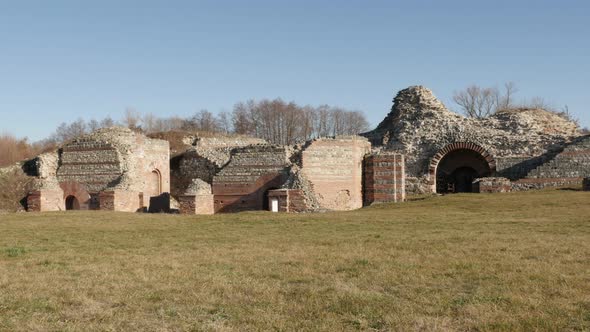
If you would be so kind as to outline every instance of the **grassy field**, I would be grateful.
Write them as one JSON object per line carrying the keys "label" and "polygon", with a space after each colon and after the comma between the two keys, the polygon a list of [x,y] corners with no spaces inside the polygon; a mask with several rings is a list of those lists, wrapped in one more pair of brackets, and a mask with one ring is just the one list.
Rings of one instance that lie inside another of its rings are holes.
{"label": "grassy field", "polygon": [[128,330],[163,331],[305,330],[494,331],[590,331],[590,193],[570,190],[551,190],[537,192],[483,195],[470,194],[427,198],[396,205],[384,205],[343,213],[290,215],[261,212],[219,215],[209,217],[88,212],[0,215],[0,330],[124,331]]}

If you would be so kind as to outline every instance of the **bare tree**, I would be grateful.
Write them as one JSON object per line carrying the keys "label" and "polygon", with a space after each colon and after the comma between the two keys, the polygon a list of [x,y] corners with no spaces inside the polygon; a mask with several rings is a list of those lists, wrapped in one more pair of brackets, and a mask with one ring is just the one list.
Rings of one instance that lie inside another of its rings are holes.
{"label": "bare tree", "polygon": [[222,132],[226,134],[230,133],[232,132],[232,128],[231,115],[228,113],[224,111],[225,112],[220,112],[217,117],[218,129]]}
{"label": "bare tree", "polygon": [[186,120],[184,126],[183,124],[183,129],[190,130],[198,130],[205,131],[214,132],[218,131],[219,127],[217,120],[214,115],[210,112],[206,110],[201,110],[193,115],[191,118]]}
{"label": "bare tree", "polygon": [[453,96],[453,100],[461,109],[466,116],[474,118],[485,118],[497,112],[497,111],[511,108],[513,104],[514,95],[517,91],[516,85],[512,82],[504,83],[503,93],[496,87],[483,88],[476,85],[472,85],[461,91],[456,91]]}
{"label": "bare tree", "polygon": [[107,116],[107,117],[102,120],[101,119],[100,126],[102,128],[107,128],[112,127],[116,125],[116,122],[109,116]]}
{"label": "bare tree", "polygon": [[142,116],[141,121],[141,126],[143,130],[147,133],[151,133],[155,131],[157,117],[152,113],[147,113]]}
{"label": "bare tree", "polygon": [[91,119],[88,123],[87,125],[89,133],[90,132],[92,132],[100,128],[101,128],[100,123],[95,119]]}
{"label": "bare tree", "polygon": [[139,112],[132,108],[127,108],[124,115],[123,120],[123,124],[129,128],[132,129],[138,129],[141,127],[139,126],[141,119],[141,115]]}

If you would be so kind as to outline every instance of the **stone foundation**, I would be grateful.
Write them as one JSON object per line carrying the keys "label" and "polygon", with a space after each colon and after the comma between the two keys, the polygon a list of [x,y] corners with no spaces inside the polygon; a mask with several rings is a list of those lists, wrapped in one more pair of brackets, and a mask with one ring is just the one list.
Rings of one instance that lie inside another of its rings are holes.
{"label": "stone foundation", "polygon": [[118,190],[114,190],[112,191],[104,191],[99,194],[100,210],[105,211],[115,211],[132,212],[136,212],[144,210],[144,207],[142,203],[143,199],[143,194],[137,192]]}
{"label": "stone foundation", "polygon": [[511,183],[509,179],[500,177],[489,177],[485,178],[481,178],[477,179],[473,182],[473,193],[495,193],[510,192],[512,187],[511,188]]}
{"label": "stone foundation", "polygon": [[40,190],[29,193],[27,200],[27,210],[30,212],[63,211],[66,209],[65,206],[64,194],[62,190]]}
{"label": "stone foundation", "polygon": [[573,178],[528,178],[522,179],[512,182],[512,191],[518,191],[540,189],[551,187],[577,186],[578,186],[583,179],[584,178],[578,177]]}
{"label": "stone foundation", "polygon": [[[278,189],[269,191],[268,198],[268,205],[270,210],[274,212],[304,212],[308,209],[306,208],[304,193],[299,189]],[[277,207],[276,211],[272,208]],[[277,203],[273,203],[274,200]]]}
{"label": "stone foundation", "polygon": [[179,205],[179,212],[182,214],[186,214],[209,215],[214,214],[214,196],[211,194],[201,194],[199,195],[182,195],[178,197]]}
{"label": "stone foundation", "polygon": [[367,156],[364,161],[364,205],[367,206],[374,203],[401,202],[405,201],[405,164],[403,155],[396,153],[388,152]]}

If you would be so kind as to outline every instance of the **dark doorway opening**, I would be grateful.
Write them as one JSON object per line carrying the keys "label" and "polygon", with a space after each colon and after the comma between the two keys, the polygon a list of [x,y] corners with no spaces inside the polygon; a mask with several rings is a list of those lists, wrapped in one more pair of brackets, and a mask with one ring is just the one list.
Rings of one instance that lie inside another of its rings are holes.
{"label": "dark doorway opening", "polygon": [[467,149],[459,149],[450,152],[443,157],[437,167],[436,175],[437,179],[436,193],[459,193],[472,192],[472,183],[477,178],[491,176],[491,171],[490,166],[484,157],[479,153],[475,151]]}
{"label": "dark doorway opening", "polygon": [[264,192],[263,197],[263,204],[262,209],[265,211],[270,211],[269,198],[269,193],[271,190],[275,190],[278,188],[272,187]]}
{"label": "dark doorway opening", "polygon": [[66,210],[79,210],[80,208],[79,203],[76,197],[71,195],[67,197],[65,201]]}

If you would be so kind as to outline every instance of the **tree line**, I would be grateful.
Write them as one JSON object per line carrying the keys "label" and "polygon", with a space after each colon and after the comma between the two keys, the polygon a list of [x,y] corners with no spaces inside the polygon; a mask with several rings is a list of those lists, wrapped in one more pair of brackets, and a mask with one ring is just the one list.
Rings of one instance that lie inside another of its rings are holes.
{"label": "tree line", "polygon": [[316,137],[357,134],[369,129],[369,124],[363,112],[325,105],[317,107],[307,106],[301,106],[293,102],[286,102],[278,98],[273,100],[265,99],[257,101],[253,100],[237,103],[234,107],[232,112],[222,112],[215,114],[207,110],[200,110],[188,118],[176,117],[159,117],[151,113],[143,114],[133,109],[127,109],[118,123],[109,117],[100,121],[79,119],[71,123],[62,123],[47,141],[59,144],[94,130],[115,125],[120,125],[146,134],[176,130],[217,132],[219,133],[248,135],[264,139],[274,144],[296,144]]}
{"label": "tree line", "polygon": [[51,150],[68,141],[101,128],[116,126],[123,126],[147,134],[174,131],[203,131],[215,133],[248,135],[264,139],[273,144],[291,145],[318,137],[342,135],[353,135],[369,130],[369,124],[363,112],[325,105],[316,107],[299,105],[294,102],[286,102],[279,98],[275,99],[250,100],[235,104],[232,111],[215,114],[207,110],[201,110],[188,117],[171,116],[161,117],[151,113],[142,113],[132,108],[126,109],[122,117],[118,120],[108,117],[98,120],[94,119],[88,120],[81,118],[69,123],[62,122],[48,138],[33,144],[26,139],[18,139],[11,134],[0,135],[0,166],[8,165],[34,156],[40,153]]}
{"label": "tree line", "polygon": [[[518,103],[515,98],[518,89],[513,82],[507,82],[501,88],[495,87],[483,87],[473,84],[462,90],[455,91],[453,95],[453,100],[459,107],[460,111],[468,117],[483,119],[503,110],[520,109],[541,109],[555,113],[565,119],[573,122],[579,125],[579,120],[571,114],[567,105],[560,109],[554,107],[542,97],[534,97],[529,100],[524,99]],[[583,131],[588,133],[588,128],[584,128]]]}

